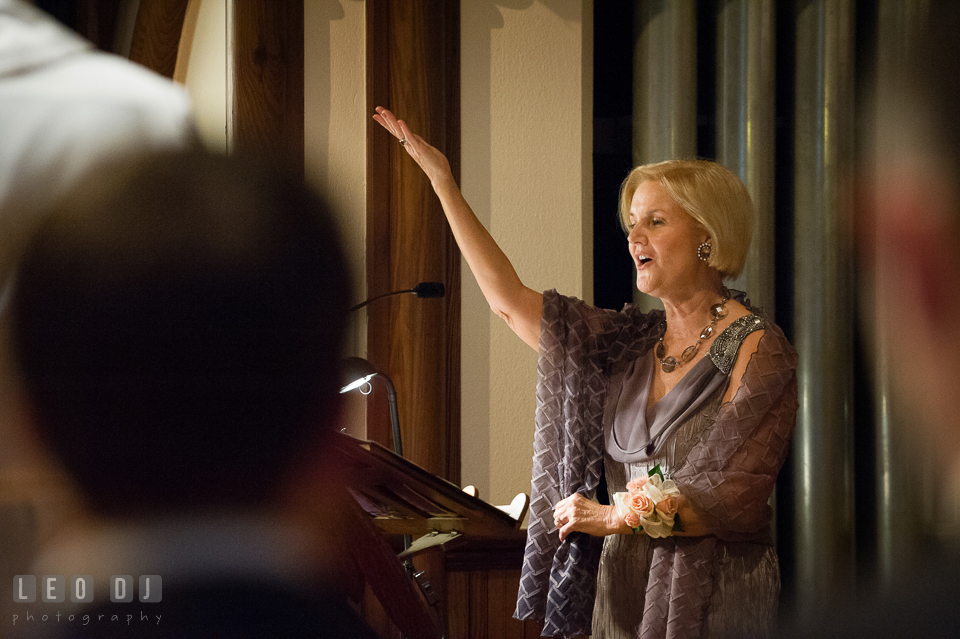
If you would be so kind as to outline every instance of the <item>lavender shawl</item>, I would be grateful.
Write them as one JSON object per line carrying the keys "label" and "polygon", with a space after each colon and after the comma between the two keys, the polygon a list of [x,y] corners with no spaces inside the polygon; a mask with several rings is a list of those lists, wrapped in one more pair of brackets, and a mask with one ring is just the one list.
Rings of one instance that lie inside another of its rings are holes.
{"label": "lavender shawl", "polygon": [[[650,350],[658,339],[662,310],[644,314],[630,304],[620,312],[599,309],[551,290],[545,293],[541,327],[530,517],[515,618],[544,620],[543,636],[590,635],[602,538],[574,532],[561,543],[552,517],[556,502],[576,492],[593,497],[603,468],[603,419],[609,375],[624,369],[630,361]],[[712,592],[713,560],[717,539],[742,540],[765,528],[771,518],[767,502],[792,436],[796,410],[796,353],[777,326],[768,320],[757,352],[752,357],[735,400],[721,405],[714,423],[688,454],[687,463],[673,478],[715,535],[697,538],[671,537],[672,543],[656,547],[646,597],[643,637],[659,637],[700,627]],[[681,598],[671,594],[682,590]]]}

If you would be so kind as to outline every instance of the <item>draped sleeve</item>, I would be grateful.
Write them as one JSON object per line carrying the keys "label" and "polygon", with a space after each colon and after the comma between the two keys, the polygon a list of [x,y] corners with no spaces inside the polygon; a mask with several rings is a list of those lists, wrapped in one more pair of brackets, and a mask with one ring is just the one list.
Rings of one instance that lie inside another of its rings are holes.
{"label": "draped sleeve", "polygon": [[758,532],[770,522],[771,514],[767,501],[772,491],[792,438],[797,408],[796,352],[776,325],[768,323],[757,350],[751,358],[734,399],[721,405],[714,424],[687,455],[687,463],[673,476],[684,495],[700,513],[709,529],[719,538],[734,541]]}
{"label": "draped sleeve", "polygon": [[515,618],[544,620],[543,635],[572,636],[591,633],[596,576],[603,539],[573,532],[561,543],[552,515],[556,502],[577,492],[592,498],[601,477],[603,458],[603,415],[607,390],[606,378],[614,367],[624,365],[652,347],[662,311],[643,314],[629,304],[622,312],[600,309],[552,290],[544,293],[538,364],[537,403],[529,526]]}
{"label": "draped sleeve", "polygon": [[672,475],[684,496],[697,510],[711,534],[700,537],[669,537],[656,542],[651,559],[640,638],[650,639],[668,636],[700,636],[710,603],[718,568],[717,556],[727,542],[752,541],[769,526],[771,515],[768,501],[792,437],[797,407],[796,352],[776,325],[767,321],[764,334],[746,369],[734,399],[721,405],[714,421],[687,454],[687,462]]}

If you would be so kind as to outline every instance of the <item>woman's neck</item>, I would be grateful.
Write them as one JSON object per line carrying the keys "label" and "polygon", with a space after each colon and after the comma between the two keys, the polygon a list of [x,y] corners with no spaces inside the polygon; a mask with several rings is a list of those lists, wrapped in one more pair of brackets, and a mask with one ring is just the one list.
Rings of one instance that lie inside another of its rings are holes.
{"label": "woman's neck", "polygon": [[686,335],[701,332],[706,324],[711,320],[710,309],[713,305],[721,301],[723,294],[722,283],[718,282],[715,286],[705,287],[696,289],[681,297],[662,300],[665,310],[667,330],[672,335]]}

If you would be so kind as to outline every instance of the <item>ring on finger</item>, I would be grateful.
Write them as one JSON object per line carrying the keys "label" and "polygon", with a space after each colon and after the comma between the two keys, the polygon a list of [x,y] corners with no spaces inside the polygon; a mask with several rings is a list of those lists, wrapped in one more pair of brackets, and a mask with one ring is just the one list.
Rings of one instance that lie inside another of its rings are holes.
{"label": "ring on finger", "polygon": [[403,138],[399,140],[399,142],[401,146],[405,146],[407,142],[408,141],[404,138]]}

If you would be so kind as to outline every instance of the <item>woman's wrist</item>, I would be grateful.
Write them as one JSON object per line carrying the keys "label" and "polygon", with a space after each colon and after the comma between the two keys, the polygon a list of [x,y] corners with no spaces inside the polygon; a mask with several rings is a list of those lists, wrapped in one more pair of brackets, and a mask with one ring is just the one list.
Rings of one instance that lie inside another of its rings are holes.
{"label": "woman's wrist", "polygon": [[452,190],[459,191],[459,188],[451,172],[445,172],[431,179],[431,185],[437,195],[442,197],[443,193]]}
{"label": "woman's wrist", "polygon": [[608,530],[608,534],[629,534],[633,532],[631,528],[626,524],[623,517],[615,505],[604,506],[604,518]]}

